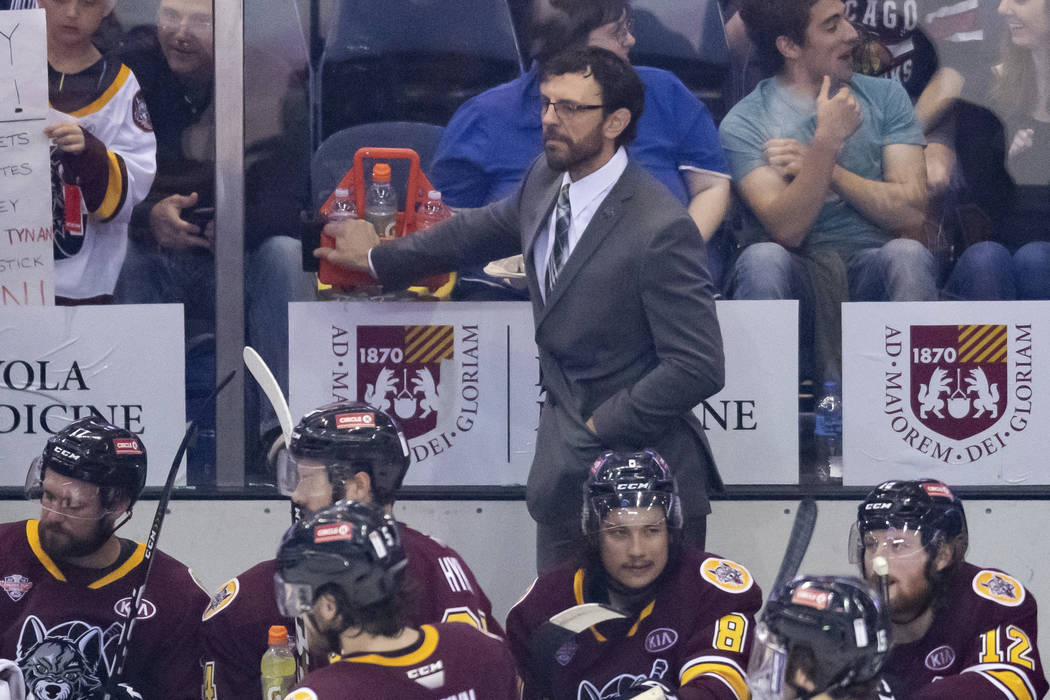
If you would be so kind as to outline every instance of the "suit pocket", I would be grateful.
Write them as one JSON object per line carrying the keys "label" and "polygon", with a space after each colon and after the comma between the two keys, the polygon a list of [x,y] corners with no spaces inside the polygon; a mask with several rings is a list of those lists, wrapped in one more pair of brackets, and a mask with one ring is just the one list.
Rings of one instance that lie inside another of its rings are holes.
{"label": "suit pocket", "polygon": [[562,406],[548,403],[542,407],[537,435],[535,455],[529,475],[526,492],[528,509],[533,518],[540,522],[556,522],[577,517],[582,503],[581,489],[591,464],[603,451],[603,446],[579,418],[569,415]]}

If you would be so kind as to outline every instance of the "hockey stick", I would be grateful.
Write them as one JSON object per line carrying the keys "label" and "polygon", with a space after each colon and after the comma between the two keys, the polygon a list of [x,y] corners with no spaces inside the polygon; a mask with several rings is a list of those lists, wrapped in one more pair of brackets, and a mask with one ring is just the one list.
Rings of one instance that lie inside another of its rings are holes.
{"label": "hockey stick", "polygon": [[250,346],[246,346],[242,354],[244,362],[252,376],[257,382],[269,401],[278,419],[284,439],[286,448],[290,445],[291,434],[294,426],[292,417],[287,402],[277,381],[268,366],[256,350]]}
{"label": "hockey stick", "polygon": [[[245,364],[269,401],[280,423],[286,449],[290,448],[290,443],[293,426],[293,421],[288,404],[278,383],[265,361],[251,346],[246,346],[242,354]],[[297,680],[301,682],[308,670],[309,656],[305,625],[301,617],[293,618],[295,630],[295,654],[297,662]],[[292,503],[292,520],[295,521],[295,504]]]}
{"label": "hockey stick", "polygon": [[[127,622],[122,627],[114,656],[116,663],[113,672],[109,674],[103,700],[109,700],[114,697],[114,692],[123,674],[128,655],[133,626],[138,617],[138,612],[149,578],[153,563],[153,556],[179,469],[189,443],[196,431],[198,416],[189,422],[177,450],[166,479],[146,542],[142,563],[144,566],[142,580],[131,596],[131,603],[126,618]],[[236,371],[231,371],[215,388],[200,407],[202,412],[213,404],[217,396],[234,377]]]}
{"label": "hockey stick", "polygon": [[794,522],[782,560],[771,590],[772,594],[795,577],[805,555],[814,531],[817,518],[817,507],[815,502],[811,497],[806,497],[799,503]]}

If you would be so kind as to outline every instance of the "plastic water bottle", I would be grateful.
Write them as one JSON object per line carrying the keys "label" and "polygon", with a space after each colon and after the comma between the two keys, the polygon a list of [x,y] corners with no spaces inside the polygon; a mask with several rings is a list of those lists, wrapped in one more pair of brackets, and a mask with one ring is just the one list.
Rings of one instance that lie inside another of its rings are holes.
{"label": "plastic water bottle", "polygon": [[334,195],[327,217],[327,221],[338,221],[358,218],[357,206],[351,189],[345,188],[336,188]]}
{"label": "plastic water bottle", "polygon": [[289,644],[287,629],[281,625],[276,625],[269,628],[268,639],[269,647],[260,661],[262,693],[263,700],[282,700],[292,689],[296,681],[296,662]]}
{"label": "plastic water bottle", "polygon": [[391,239],[395,237],[396,231],[398,206],[396,193],[390,182],[390,166],[385,163],[378,163],[373,166],[372,181],[366,192],[365,217],[374,227],[378,236],[382,239]]}
{"label": "plastic water bottle", "polygon": [[824,386],[824,394],[816,405],[814,434],[816,441],[817,469],[818,478],[823,481],[842,478],[842,401],[836,381],[825,381]]}
{"label": "plastic water bottle", "polygon": [[428,197],[422,204],[417,212],[416,229],[419,231],[425,230],[451,216],[451,212],[441,199],[441,193],[436,190],[429,190]]}

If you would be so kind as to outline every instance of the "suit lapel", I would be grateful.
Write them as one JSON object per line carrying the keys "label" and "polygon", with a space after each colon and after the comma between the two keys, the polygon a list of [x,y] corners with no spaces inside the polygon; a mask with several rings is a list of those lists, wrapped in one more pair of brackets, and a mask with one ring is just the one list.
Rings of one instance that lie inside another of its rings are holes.
{"label": "suit lapel", "polygon": [[615,228],[623,214],[626,201],[632,197],[635,190],[633,174],[633,165],[629,163],[626,169],[597,210],[558,275],[558,280],[545,306],[543,315],[557,304],[573,282],[576,276]]}

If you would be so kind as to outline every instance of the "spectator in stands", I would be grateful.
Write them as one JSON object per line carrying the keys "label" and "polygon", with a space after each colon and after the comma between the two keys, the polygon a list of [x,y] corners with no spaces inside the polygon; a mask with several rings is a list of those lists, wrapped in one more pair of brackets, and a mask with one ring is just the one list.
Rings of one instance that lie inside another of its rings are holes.
{"label": "spectator in stands", "polygon": [[127,248],[127,230],[132,208],[147,195],[156,169],[156,145],[149,114],[135,75],[113,55],[103,55],[92,41],[104,18],[112,12],[116,0],[100,0],[90,3],[41,0],[47,24],[48,94],[51,106],[60,115],[43,131],[52,143],[52,192],[54,219],[55,294],[58,304],[110,303]]}
{"label": "spectator in stands", "polygon": [[[375,504],[391,515],[397,491],[411,462],[406,439],[395,419],[367,404],[343,402],[321,407],[304,416],[293,433],[287,460],[280,460],[278,486],[305,520],[343,498]],[[277,562],[272,559],[260,563],[219,587],[203,614],[204,676],[205,696],[234,700],[255,700],[258,696],[259,660],[267,647],[267,630],[274,624],[291,625],[291,621],[281,616],[273,596],[273,583]],[[405,572],[407,600],[404,612],[409,624],[417,627],[425,623],[460,622],[501,635],[502,630],[492,614],[491,605],[467,564],[454,550],[399,522],[396,528],[409,561]],[[314,649],[320,659],[324,658],[323,650]]]}
{"label": "spectator in stands", "polygon": [[[761,605],[761,591],[748,570],[740,564],[700,550],[684,542],[681,527],[681,505],[674,477],[665,461],[651,449],[633,453],[606,452],[594,462],[584,488],[582,527],[588,547],[579,561],[570,560],[538,578],[507,616],[508,637],[525,679],[525,698],[632,698],[650,690],[644,697],[723,700],[748,698],[746,664],[751,649],[755,615]],[[574,636],[555,629],[546,621],[558,612],[586,603],[601,603],[624,613],[617,620],[604,616]]]}
{"label": "spectator in stands", "polygon": [[[155,29],[143,26],[130,31],[123,44],[124,59],[143,76],[143,92],[155,118],[158,147],[158,176],[147,200],[137,207],[132,220],[130,251],[118,284],[117,297],[121,303],[181,302],[185,305],[187,340],[215,331],[214,203],[215,117],[213,100],[214,70],[211,0],[161,0]],[[257,236],[251,228],[245,232],[245,279],[249,341],[257,348],[287,393],[287,302],[311,298],[310,278],[300,271],[301,249],[297,239],[282,235]],[[269,435],[277,435],[276,419],[266,401],[259,401],[267,413],[261,431]]]}
{"label": "spectator in stands", "polygon": [[[430,179],[452,207],[477,207],[510,195],[523,178],[530,163],[542,152],[539,79],[540,65],[562,49],[586,45],[608,49],[626,61],[635,40],[632,34],[629,0],[533,0],[529,25],[530,51],[534,59],[531,69],[518,79],[489,90],[466,102],[448,123],[430,171]],[[725,215],[729,196],[728,168],[719,144],[713,121],[706,107],[672,74],[655,68],[636,68],[646,87],[645,103],[636,138],[628,149],[629,156],[650,171],[686,206],[705,241],[710,241]],[[527,298],[527,290],[512,290],[476,267],[461,271],[455,297],[467,299]],[[720,274],[711,271],[717,285]]]}
{"label": "spectator in stands", "polygon": [[[924,140],[907,95],[898,82],[853,74],[851,61],[858,34],[845,18],[841,0],[747,0],[740,9],[747,29],[771,77],[764,80],[729,112],[719,129],[738,191],[749,212],[750,239],[729,273],[727,289],[734,299],[803,299],[802,314],[815,314],[817,331],[837,338],[839,300],[933,300],[936,296],[933,256],[917,239],[922,229],[926,200],[925,168],[922,149]],[[838,347],[834,340],[821,346]]]}
{"label": "spectator in stands", "polygon": [[1037,647],[1037,602],[1017,579],[997,569],[981,568],[965,561],[969,533],[962,503],[945,484],[931,478],[912,481],[887,481],[872,490],[858,508],[850,539],[850,559],[873,586],[887,590],[894,643],[884,667],[891,685],[900,697],[926,700],[1044,698],[1048,688]]}

